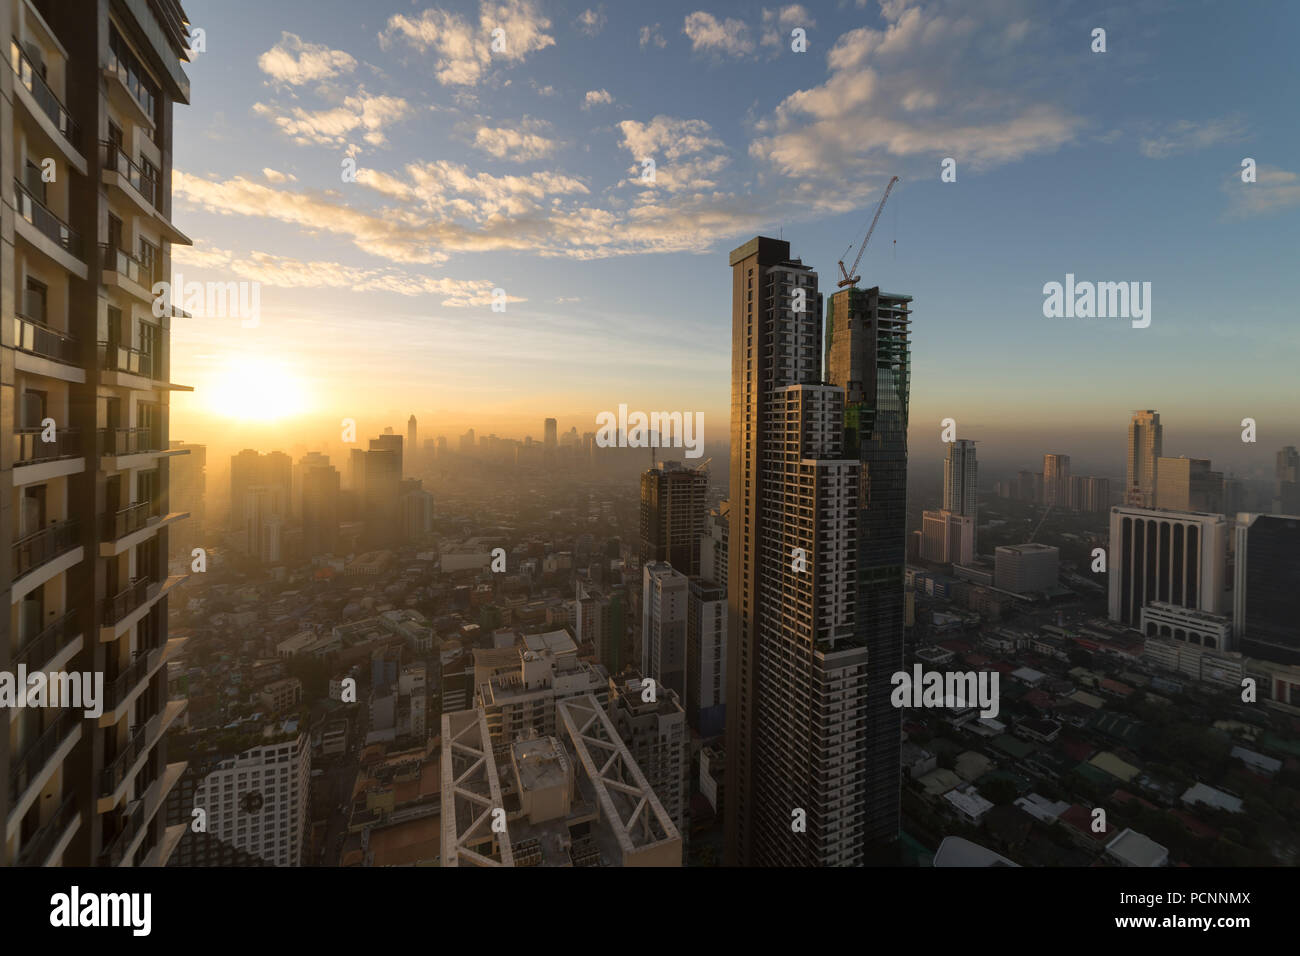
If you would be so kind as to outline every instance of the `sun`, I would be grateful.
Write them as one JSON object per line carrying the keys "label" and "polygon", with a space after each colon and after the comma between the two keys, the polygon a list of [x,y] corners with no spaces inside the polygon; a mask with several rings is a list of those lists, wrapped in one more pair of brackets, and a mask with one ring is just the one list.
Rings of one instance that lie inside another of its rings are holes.
{"label": "sun", "polygon": [[308,407],[307,387],[286,363],[263,356],[244,355],[228,361],[202,391],[206,393],[207,409],[216,417],[247,422],[275,422],[301,415]]}

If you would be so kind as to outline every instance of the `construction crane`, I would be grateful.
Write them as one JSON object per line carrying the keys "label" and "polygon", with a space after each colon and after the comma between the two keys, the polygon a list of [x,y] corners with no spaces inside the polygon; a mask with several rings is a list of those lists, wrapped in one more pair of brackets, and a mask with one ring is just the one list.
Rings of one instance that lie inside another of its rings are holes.
{"label": "construction crane", "polygon": [[1049,504],[1034,530],[1029,537],[1027,544],[1033,543],[1040,529],[1053,508],[1053,504]]}
{"label": "construction crane", "polygon": [[[855,285],[861,278],[856,272],[866,247],[870,239],[887,200],[893,188],[900,180],[898,176],[893,176],[887,186],[866,234],[860,246],[856,257],[850,270],[845,270],[843,258],[838,263],[843,278],[836,285],[841,288]],[[852,247],[851,243],[844,254],[846,258]]]}

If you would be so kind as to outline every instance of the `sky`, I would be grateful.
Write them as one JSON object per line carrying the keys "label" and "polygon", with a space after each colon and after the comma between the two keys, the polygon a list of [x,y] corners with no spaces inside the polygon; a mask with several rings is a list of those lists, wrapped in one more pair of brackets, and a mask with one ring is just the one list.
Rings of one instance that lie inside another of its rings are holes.
{"label": "sky", "polygon": [[[913,296],[912,454],[941,456],[940,421],[950,416],[990,461],[1065,452],[1102,473],[1120,463],[1131,410],[1160,410],[1167,454],[1212,457],[1225,471],[1266,476],[1279,446],[1300,443],[1300,330],[1294,286],[1300,239],[1300,74],[1293,66],[1300,5],[1131,2],[1109,5],[1018,0],[799,4],[474,2],[185,0],[204,47],[187,66],[192,104],[175,108],[173,219],[195,245],[173,248],[176,280],[259,283],[257,322],[198,312],[172,322],[172,379],[196,388],[173,397],[173,437],[285,448],[287,435],[332,435],[349,416],[364,437],[418,415],[422,437],[477,432],[541,439],[543,416],[588,432],[603,409],[704,411],[706,441],[724,440],[729,429],[730,251],[756,234],[785,237],[831,293],[846,249],[860,242],[890,175],[900,176],[860,265],[862,284]],[[1045,318],[1044,284],[1075,281],[1151,283],[1149,328],[1122,318]],[[1257,443],[1240,441],[1244,417],[1256,419]],[[944,159],[955,161],[955,181],[940,180]],[[1255,182],[1242,182],[1244,159],[1254,160]]]}

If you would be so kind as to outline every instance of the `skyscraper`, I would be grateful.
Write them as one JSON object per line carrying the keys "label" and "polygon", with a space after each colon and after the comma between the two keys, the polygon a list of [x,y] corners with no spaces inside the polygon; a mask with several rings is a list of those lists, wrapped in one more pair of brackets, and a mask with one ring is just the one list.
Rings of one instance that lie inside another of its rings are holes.
{"label": "skyscraper", "polygon": [[167,601],[182,576],[168,576],[170,461],[187,450],[169,448],[169,407],[170,383],[170,326],[176,310],[154,316],[153,283],[171,277],[171,245],[191,243],[172,223],[172,109],[190,98],[184,68],[186,15],[176,0],[122,3],[105,0],[0,0],[6,64],[0,77],[0,129],[5,177],[0,199],[0,329],[0,385],[5,399],[0,424],[0,563],[0,586],[7,592],[0,630],[0,672],[60,670],[103,675],[102,716],[86,720],[81,707],[0,707],[0,820],[8,820],[0,865],[164,866],[185,827],[166,827],[162,807],[186,763],[167,763],[165,734],[187,705],[167,699],[167,664],[184,640],[168,640]]}
{"label": "skyscraper", "polygon": [[703,468],[689,468],[676,461],[660,461],[656,467],[644,472],[641,477],[640,494],[640,559],[642,566],[655,561],[666,561],[685,576],[699,575],[699,557],[700,537],[704,532],[707,508],[708,472]]}
{"label": "skyscraper", "polygon": [[[856,518],[858,534],[854,602],[859,641],[866,647],[870,663],[867,687],[867,713],[864,856],[867,861],[895,862],[899,827],[901,714],[890,701],[892,675],[903,668],[904,578],[906,560],[907,436],[910,387],[910,296],[849,288],[833,295],[828,320],[828,381],[846,388],[845,426],[847,455],[861,461],[862,496]],[[971,549],[974,545],[975,452],[971,445],[968,462],[958,470],[969,487]]]}
{"label": "skyscraper", "polygon": [[406,447],[407,451],[413,462],[418,453],[419,446],[417,442],[417,420],[415,415],[411,414],[408,420]]}
{"label": "skyscraper", "polygon": [[1070,456],[1050,453],[1044,455],[1044,490],[1045,504],[1061,509],[1066,509],[1071,506],[1070,493]]}
{"label": "skyscraper", "polygon": [[1211,461],[1207,459],[1172,458],[1162,457],[1157,460],[1157,485],[1156,506],[1162,510],[1223,513],[1223,474],[1210,470]]}
{"label": "skyscraper", "polygon": [[643,566],[642,629],[642,650],[641,673],[670,688],[681,698],[686,697],[686,652],[688,597],[689,583],[687,577],[667,563],[653,561]]}
{"label": "skyscraper", "polygon": [[1158,459],[1162,456],[1162,427],[1158,413],[1153,410],[1139,410],[1133,412],[1128,431],[1126,477],[1124,504],[1139,507],[1157,507],[1157,495]]}
{"label": "skyscraper", "polygon": [[306,554],[310,557],[335,553],[338,549],[338,534],[340,518],[340,474],[329,463],[328,458],[321,456],[323,460],[317,459],[303,465],[301,476],[301,516]]}
{"label": "skyscraper", "polygon": [[1282,515],[1300,515],[1300,455],[1295,446],[1286,446],[1277,453],[1275,472],[1275,489],[1273,503],[1273,512]]}
{"label": "skyscraper", "polygon": [[758,236],[731,253],[733,293],[732,345],[731,522],[729,533],[726,852],[729,865],[851,865],[862,861],[867,811],[865,800],[867,651],[854,619],[860,463],[844,454],[844,389],[818,384],[822,358],[820,318],[822,305],[815,272],[790,256],[789,243]]}
{"label": "skyscraper", "polygon": [[364,457],[364,483],[361,495],[361,506],[366,538],[370,547],[394,547],[401,538],[401,510],[400,487],[402,471],[402,435],[383,435],[370,440],[369,448]]}
{"label": "skyscraper", "polygon": [[975,442],[971,440],[956,440],[948,444],[944,465],[944,499],[943,510],[976,518],[977,510],[978,467],[976,456]]}
{"label": "skyscraper", "polygon": [[544,421],[544,447],[547,452],[554,452],[558,446],[557,435],[557,420],[554,418],[546,418]]}
{"label": "skyscraper", "polygon": [[1297,622],[1296,595],[1300,585],[1300,518],[1294,516],[1241,514],[1235,527],[1234,636],[1240,651],[1248,656],[1289,665],[1300,665],[1300,626]]}

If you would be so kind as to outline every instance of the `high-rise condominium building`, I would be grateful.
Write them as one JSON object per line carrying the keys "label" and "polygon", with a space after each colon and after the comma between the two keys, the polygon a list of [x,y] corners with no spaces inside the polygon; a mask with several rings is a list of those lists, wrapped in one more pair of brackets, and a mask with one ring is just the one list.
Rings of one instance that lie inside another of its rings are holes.
{"label": "high-rise condominium building", "polygon": [[1153,601],[1220,615],[1225,607],[1227,544],[1227,523],[1222,515],[1147,509],[1136,506],[1126,506],[1111,508],[1109,547],[1109,619],[1136,628],[1140,626],[1142,609]]}
{"label": "high-rise condominium building", "polygon": [[654,561],[667,562],[684,575],[694,576],[699,574],[699,556],[700,538],[704,531],[707,509],[708,472],[703,468],[689,468],[676,461],[665,461],[642,473],[640,491],[640,559],[642,566]]}
{"label": "high-rise condominium building", "polygon": [[977,517],[978,466],[976,456],[975,442],[970,440],[957,440],[948,444],[944,465],[944,510],[973,517]]}
{"label": "high-rise condominium building", "polygon": [[309,462],[305,458],[301,472],[301,516],[306,556],[311,557],[336,553],[339,546],[340,501],[341,481],[338,471],[329,463],[328,458],[322,457]]}
{"label": "high-rise condominium building", "polygon": [[362,460],[363,482],[360,501],[367,542],[372,547],[394,547],[401,539],[401,509],[400,488],[403,462],[402,435],[383,435],[370,440],[369,448]]}
{"label": "high-rise condominium building", "polygon": [[1086,513],[1108,512],[1110,507],[1110,493],[1109,478],[1075,475],[1070,477],[1070,503],[1073,510]]}
{"label": "high-rise condominium building", "polygon": [[642,674],[673,690],[680,697],[686,697],[688,578],[666,562],[652,562],[643,566],[642,619]]}
{"label": "high-rise condominium building", "polygon": [[922,532],[919,553],[921,559],[938,563],[971,564],[975,559],[974,543],[975,529],[974,518],[943,510],[937,511],[925,510],[923,514]]}
{"label": "high-rise condominium building", "polygon": [[1071,506],[1070,493],[1070,455],[1048,453],[1044,455],[1044,476],[1043,480],[1045,504],[1061,509],[1067,509]]}
{"label": "high-rise condominium building", "polygon": [[1300,623],[1297,612],[1297,592],[1300,588],[1300,517],[1285,515],[1239,514],[1235,529],[1235,567],[1233,622],[1238,649],[1248,656],[1290,665],[1300,664]]}
{"label": "high-rise condominium building", "polygon": [[558,426],[556,418],[546,418],[544,421],[544,446],[547,451],[555,451],[558,445],[558,440],[557,436]]}
{"label": "high-rise condominium building", "polygon": [[415,415],[411,414],[408,419],[406,443],[406,448],[413,461],[409,464],[413,464],[419,448],[417,420]]}
{"label": "high-rise condominium building", "polygon": [[[726,846],[728,863],[743,865],[850,865],[862,862],[866,809],[867,733],[865,725],[868,650],[855,621],[860,461],[847,455],[844,445],[845,389],[820,384],[822,303],[815,272],[790,256],[789,243],[759,236],[731,252],[733,316],[732,320],[731,525],[729,533]],[[797,817],[806,825],[802,833],[791,824]]]}
{"label": "high-rise condominium building", "polygon": [[724,727],[726,694],[727,586],[727,548],[730,519],[730,503],[723,501],[709,513],[704,533],[700,539],[700,575],[690,579],[687,613],[687,646],[685,707],[689,724],[705,738],[721,735]]}
{"label": "high-rise condominium building", "polygon": [[1157,463],[1157,485],[1156,506],[1163,510],[1223,513],[1223,473],[1210,470],[1211,462],[1207,459],[1172,458],[1160,457]]}
{"label": "high-rise condominium building", "polygon": [[6,407],[0,419],[0,574],[9,607],[0,629],[0,669],[103,674],[102,715],[87,719],[81,706],[0,708],[0,820],[7,821],[0,865],[146,866],[165,864],[184,827],[165,828],[164,801],[186,764],[166,762],[165,734],[186,703],[167,699],[167,663],[183,641],[167,641],[167,600],[180,578],[167,575],[170,524],[180,517],[169,504],[171,458],[186,453],[169,443],[170,359],[171,310],[155,317],[152,285],[171,276],[171,245],[190,241],[171,224],[172,106],[190,98],[184,69],[186,17],[177,0],[0,0],[6,65],[0,68],[0,375]]}
{"label": "high-rise condominium building", "polygon": [[[290,506],[293,483],[293,469],[291,457],[281,451],[261,454],[252,449],[246,449],[231,458],[230,481],[230,531],[237,533],[244,531],[247,526],[246,508],[249,501],[249,492],[254,488],[260,487],[274,489],[279,508],[286,509]],[[256,543],[250,540],[247,546],[252,553],[257,550]],[[281,516],[287,518],[288,510],[281,510]]]}
{"label": "high-rise condominium building", "polygon": [[1157,507],[1158,460],[1162,457],[1163,439],[1159,414],[1154,410],[1139,410],[1133,412],[1129,426],[1126,454],[1126,484],[1124,504],[1138,507]]}
{"label": "high-rise condominium building", "polygon": [[[867,861],[894,861],[899,831],[900,712],[890,704],[891,676],[902,668],[905,607],[907,430],[910,387],[910,296],[849,288],[832,295],[827,324],[827,375],[830,382],[846,389],[845,422],[846,453],[861,462],[862,505],[857,512],[856,586],[852,596],[859,641],[867,648],[870,663],[867,688],[867,717],[864,839]],[[969,479],[971,549],[974,545],[974,447],[958,472]]]}

